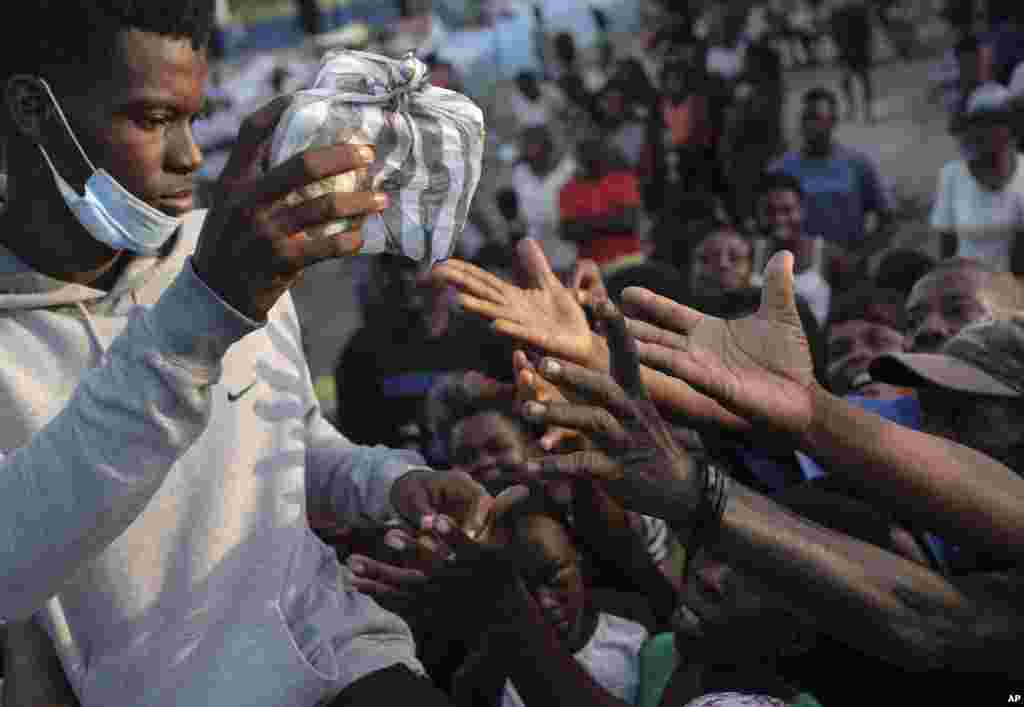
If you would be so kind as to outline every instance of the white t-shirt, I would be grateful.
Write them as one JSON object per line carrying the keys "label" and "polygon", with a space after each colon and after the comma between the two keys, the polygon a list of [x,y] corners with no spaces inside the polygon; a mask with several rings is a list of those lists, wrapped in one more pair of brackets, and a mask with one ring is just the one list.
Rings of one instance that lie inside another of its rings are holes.
{"label": "white t-shirt", "polygon": [[804,298],[818,323],[821,328],[825,326],[830,311],[831,297],[831,288],[823,274],[824,268],[824,261],[825,241],[821,236],[814,238],[813,260],[809,268],[794,275],[794,291]]}
{"label": "white t-shirt", "polygon": [[798,274],[794,275],[794,292],[804,298],[819,325],[824,328],[830,310],[831,294],[831,288],[820,272],[812,268]]}
{"label": "white t-shirt", "polygon": [[571,179],[577,168],[575,160],[567,154],[549,175],[539,177],[524,163],[517,165],[513,172],[513,186],[518,196],[520,213],[526,223],[528,235],[538,241],[555,270],[563,270],[573,267],[577,257],[575,245],[562,239],[559,234],[560,218],[558,200],[560,191]]}
{"label": "white t-shirt", "polygon": [[[635,704],[638,696],[639,680],[639,653],[648,637],[648,631],[639,624],[620,617],[600,612],[594,634],[587,643],[574,657],[598,684],[615,696],[631,704]],[[502,707],[526,707],[511,681],[507,681],[502,698]]]}
{"label": "white t-shirt", "polygon": [[964,160],[951,161],[944,166],[940,173],[938,192],[931,216],[931,225],[935,230],[956,233],[960,247],[956,255],[978,259],[998,271],[1009,271],[1012,244],[1018,232],[1024,231],[1024,156],[1018,155],[1017,166],[1014,175],[1003,189],[995,191],[984,188],[970,173]]}

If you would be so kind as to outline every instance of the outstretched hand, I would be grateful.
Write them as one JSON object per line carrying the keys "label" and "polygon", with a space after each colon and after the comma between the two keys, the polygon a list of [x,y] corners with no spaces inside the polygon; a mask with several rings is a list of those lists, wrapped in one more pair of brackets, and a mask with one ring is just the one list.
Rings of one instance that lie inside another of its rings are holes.
{"label": "outstretched hand", "polygon": [[[523,239],[517,247],[522,266],[529,276],[531,285],[524,289],[470,264],[457,260],[447,260],[433,269],[433,277],[440,282],[450,284],[459,291],[459,301],[465,308],[491,320],[496,331],[511,337],[526,347],[600,371],[609,371],[609,355],[606,340],[590,327],[583,304],[596,305],[594,290],[575,290],[565,287],[555,275],[538,244],[531,239]],[[645,382],[658,404],[697,421],[710,422],[736,429],[746,429],[747,423],[683,381],[655,370],[645,369],[641,372]],[[597,321],[594,327],[603,331],[601,322]]]}
{"label": "outstretched hand", "polygon": [[526,473],[545,476],[590,479],[598,482],[628,510],[682,523],[696,504],[699,483],[690,456],[680,447],[649,396],[641,377],[636,345],[621,314],[609,301],[595,307],[596,317],[607,327],[612,376],[570,362],[544,359],[540,371],[548,380],[573,391],[573,397],[586,402],[543,404],[529,401],[524,407],[524,415],[537,422],[576,429],[589,437],[597,448],[526,463]]}
{"label": "outstretched hand", "polygon": [[527,488],[513,487],[505,490],[495,498],[465,472],[450,470],[416,470],[405,474],[394,482],[391,492],[392,505],[402,518],[419,533],[432,533],[442,538],[459,533],[475,541],[484,542],[492,536],[502,515],[528,495]]}
{"label": "outstretched hand", "polygon": [[436,281],[453,286],[459,291],[458,300],[463,307],[492,321],[495,330],[528,346],[584,365],[603,367],[604,361],[602,341],[591,329],[575,291],[563,285],[551,268],[536,240],[525,238],[517,244],[517,254],[529,279],[529,287],[521,288],[469,263],[455,259],[445,261],[434,268],[433,275]]}
{"label": "outstretched hand", "polygon": [[[516,403],[520,407],[531,401],[543,404],[568,402],[563,393],[554,385],[542,377],[524,352],[516,350],[513,356],[513,366],[515,371],[516,389]],[[563,427],[551,426],[546,429],[538,441],[540,448],[546,452],[555,452],[576,451],[589,445],[586,439],[579,431]]]}
{"label": "outstretched hand", "polygon": [[814,376],[810,348],[797,311],[793,285],[793,255],[784,251],[775,255],[766,266],[761,306],[756,313],[740,319],[725,320],[709,316],[643,289],[630,287],[624,291],[624,308],[639,319],[629,321],[629,330],[637,340],[640,360],[649,366],[666,372],[690,384],[730,412],[752,423],[798,437],[809,429],[813,419],[815,394],[819,387]]}
{"label": "outstretched hand", "polygon": [[[370,214],[384,210],[389,204],[387,194],[364,191],[328,194],[293,205],[282,198],[324,179],[368,168],[376,157],[372,147],[343,144],[307,150],[264,172],[263,166],[275,127],[292,100],[281,96],[244,120],[238,141],[216,185],[214,204],[205,220],[192,261],[195,273],[226,302],[252,319],[263,321],[271,307],[300,276],[305,268],[323,260],[357,254],[363,243],[361,225]],[[316,237],[323,227],[344,218],[351,219],[348,231],[327,237]]]}

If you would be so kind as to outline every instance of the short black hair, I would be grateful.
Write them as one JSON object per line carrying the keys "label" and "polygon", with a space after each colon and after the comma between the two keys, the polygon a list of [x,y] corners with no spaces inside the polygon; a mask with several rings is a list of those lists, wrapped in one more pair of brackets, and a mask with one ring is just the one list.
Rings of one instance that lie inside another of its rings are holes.
{"label": "short black hair", "polygon": [[51,82],[58,81],[69,69],[98,67],[112,59],[121,32],[133,29],[176,38],[189,39],[197,51],[208,44],[214,25],[213,0],[75,0],[38,0],[19,7],[19,17],[14,26],[17,37],[3,49],[3,68],[0,72],[4,80],[15,74],[23,73],[42,76]]}
{"label": "short black hair", "polygon": [[926,274],[933,270],[937,264],[935,259],[920,250],[900,248],[891,250],[884,255],[877,268],[874,281],[876,286],[885,289],[899,290],[907,297],[917,281]]}
{"label": "short black hair", "polygon": [[905,297],[899,290],[883,289],[870,284],[863,284],[840,296],[833,302],[826,328],[826,333],[834,326],[851,321],[861,320],[889,327],[902,333],[907,329],[904,309]]}
{"label": "short black hair", "polygon": [[462,370],[443,375],[431,388],[420,414],[426,428],[430,430],[438,453],[446,460],[450,459],[451,450],[450,446],[452,434],[459,423],[469,418],[488,413],[494,413],[503,417],[520,429],[528,440],[539,438],[543,432],[542,427],[521,416],[519,406],[513,398],[502,396],[480,395],[464,382],[469,371]]}
{"label": "short black hair", "polygon": [[825,101],[829,103],[833,116],[838,116],[839,112],[839,101],[837,95],[831,90],[823,86],[818,86],[810,89],[803,94],[802,103],[805,108],[818,101]]}
{"label": "short black hair", "polygon": [[791,191],[798,194],[802,200],[805,194],[799,179],[792,175],[781,171],[773,171],[763,173],[755,185],[754,192],[755,197],[758,198],[770,193],[782,191]]}
{"label": "short black hair", "polygon": [[571,34],[563,31],[555,35],[553,42],[556,56],[565,63],[571,65],[575,63],[577,56],[575,41]]}
{"label": "short black hair", "polygon": [[495,200],[498,211],[506,220],[512,220],[519,217],[520,213],[520,202],[518,193],[514,188],[508,187],[501,187],[495,193]]}

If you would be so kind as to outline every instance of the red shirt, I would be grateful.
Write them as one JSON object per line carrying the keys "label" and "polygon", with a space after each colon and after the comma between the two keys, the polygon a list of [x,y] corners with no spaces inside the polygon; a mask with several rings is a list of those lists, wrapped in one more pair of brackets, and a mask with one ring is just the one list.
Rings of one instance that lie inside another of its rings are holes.
{"label": "red shirt", "polygon": [[[630,171],[615,171],[596,179],[573,179],[562,188],[559,197],[560,218],[564,222],[611,217],[624,211],[641,207],[641,199],[637,177]],[[592,259],[599,265],[606,265],[623,257],[643,254],[642,243],[635,231],[613,232],[595,230],[591,237],[578,243],[578,254],[581,259]]]}

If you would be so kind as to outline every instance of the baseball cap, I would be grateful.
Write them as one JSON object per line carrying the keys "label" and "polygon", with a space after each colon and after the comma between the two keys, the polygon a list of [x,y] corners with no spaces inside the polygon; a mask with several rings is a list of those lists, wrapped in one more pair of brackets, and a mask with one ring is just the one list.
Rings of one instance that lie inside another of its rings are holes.
{"label": "baseball cap", "polygon": [[874,360],[868,369],[872,377],[884,382],[912,387],[936,387],[969,394],[1005,397],[1024,397],[1024,317],[1016,316],[1008,319],[993,320],[968,326],[943,346],[940,354],[886,354]]}

